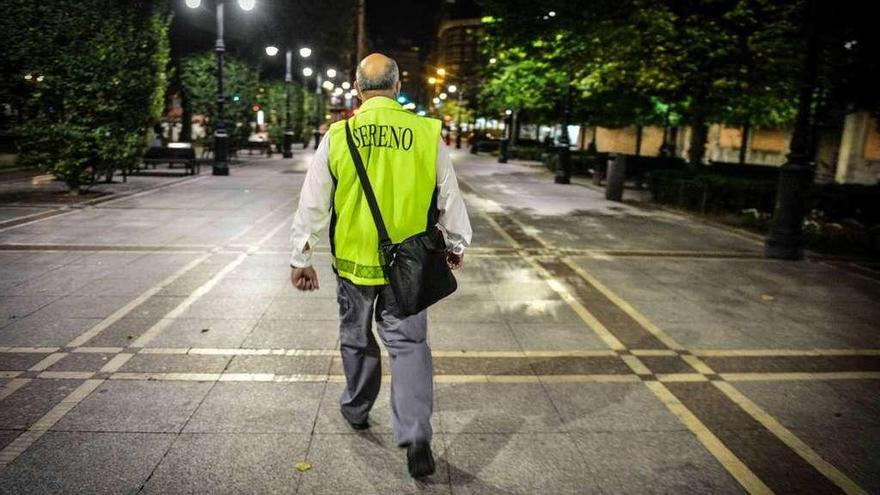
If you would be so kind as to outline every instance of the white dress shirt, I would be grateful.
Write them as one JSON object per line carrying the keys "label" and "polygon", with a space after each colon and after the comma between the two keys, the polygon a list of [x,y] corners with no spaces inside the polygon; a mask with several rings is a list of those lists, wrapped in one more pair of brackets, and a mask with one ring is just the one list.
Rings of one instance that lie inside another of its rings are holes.
{"label": "white dress shirt", "polygon": [[[312,251],[320,238],[319,234],[329,223],[334,192],[334,185],[329,166],[329,141],[330,133],[326,133],[319,144],[308,171],[300,195],[299,204],[292,223],[290,239],[292,250],[290,264],[293,268],[311,266]],[[458,184],[449,153],[441,139],[436,162],[436,183],[439,188],[437,203],[439,214],[439,226],[443,232],[448,249],[456,254],[461,254],[470,243],[472,236],[472,230],[464,202],[459,189]],[[305,249],[307,242],[310,249]]]}

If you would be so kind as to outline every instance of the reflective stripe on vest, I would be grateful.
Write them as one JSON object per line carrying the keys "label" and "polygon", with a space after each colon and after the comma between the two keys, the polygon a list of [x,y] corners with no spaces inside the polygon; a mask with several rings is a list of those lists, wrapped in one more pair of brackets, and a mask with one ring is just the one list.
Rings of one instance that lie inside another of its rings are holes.
{"label": "reflective stripe on vest", "polygon": [[[441,126],[438,120],[421,117],[403,109],[395,100],[383,97],[373,97],[364,102],[356,115],[349,122],[355,144],[362,157],[392,243],[397,243],[426,229],[432,197],[436,184],[436,163]],[[340,276],[360,285],[380,285],[388,283],[379,264],[377,231],[347,146],[344,121],[339,121],[330,126],[330,170],[336,184],[333,202],[333,218],[330,231],[334,267]]]}

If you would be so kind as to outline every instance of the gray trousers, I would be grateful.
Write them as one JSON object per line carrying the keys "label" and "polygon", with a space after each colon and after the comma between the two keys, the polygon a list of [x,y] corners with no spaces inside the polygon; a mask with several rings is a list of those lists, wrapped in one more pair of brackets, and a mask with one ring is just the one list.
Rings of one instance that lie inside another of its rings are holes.
{"label": "gray trousers", "polygon": [[390,402],[394,440],[400,447],[415,442],[429,442],[432,436],[431,419],[433,404],[433,372],[431,354],[426,338],[427,328],[427,311],[401,319],[396,314],[396,302],[390,286],[362,286],[337,276],[337,296],[340,312],[340,337],[342,361],[346,380],[346,387],[340,399],[342,413],[351,421],[360,422],[367,417],[379,393],[382,373],[380,349],[371,330],[371,320],[375,314],[378,332],[389,354],[392,376]]}

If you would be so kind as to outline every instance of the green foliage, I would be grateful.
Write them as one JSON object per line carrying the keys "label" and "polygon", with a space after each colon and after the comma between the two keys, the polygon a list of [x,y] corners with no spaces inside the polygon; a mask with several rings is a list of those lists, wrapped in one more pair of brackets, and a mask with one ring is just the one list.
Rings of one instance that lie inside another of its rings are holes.
{"label": "green foliage", "polygon": [[[4,73],[3,95],[20,106],[26,119],[15,131],[22,136],[20,143],[21,163],[38,166],[54,174],[75,192],[99,173],[111,177],[115,169],[132,166],[142,155],[148,143],[149,131],[161,114],[167,82],[169,12],[165,4],[142,0],[119,2],[104,0],[91,0],[52,2],[33,2],[25,0],[8,0],[4,7],[4,19],[0,25],[0,34],[5,41],[3,61]],[[28,82],[23,88],[9,79]]]}
{"label": "green foliage", "polygon": [[[276,80],[261,84],[261,90],[258,94],[258,100],[266,114],[266,121],[270,138],[273,143],[280,146],[283,140],[283,133],[285,125],[285,85],[283,81]],[[291,126],[295,137],[302,135],[305,115],[302,108],[303,96],[302,84],[291,82],[290,97]]]}
{"label": "green foliage", "polygon": [[[255,119],[252,107],[257,101],[257,94],[260,82],[257,71],[242,61],[227,55],[224,59],[224,92],[227,97],[224,108],[224,118],[226,130],[230,137],[230,144],[235,147],[244,145],[251,133],[251,124]],[[217,87],[215,54],[209,53],[189,56],[183,60],[181,79],[187,93],[193,114],[202,114],[208,116],[208,136],[212,134],[216,125],[216,101]]]}
{"label": "green foliage", "polygon": [[558,102],[563,99],[569,74],[575,95],[573,115],[580,122],[611,127],[664,123],[668,112],[671,123],[729,122],[736,125],[775,126],[791,123],[794,111],[795,85],[801,57],[797,34],[801,1],[747,0],[594,0],[588,3],[553,0],[536,3],[523,0],[486,0],[491,22],[486,23],[485,59],[496,58],[496,64],[486,64],[483,98],[494,113],[503,107],[536,110],[544,120],[558,121]]}

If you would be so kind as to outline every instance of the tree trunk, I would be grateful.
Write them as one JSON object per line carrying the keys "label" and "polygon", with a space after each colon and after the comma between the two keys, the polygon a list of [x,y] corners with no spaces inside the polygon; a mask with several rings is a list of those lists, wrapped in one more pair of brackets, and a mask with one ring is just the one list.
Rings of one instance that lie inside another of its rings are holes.
{"label": "tree trunk", "polygon": [[639,125],[636,128],[635,156],[640,156],[641,147],[643,134],[643,126]]}
{"label": "tree trunk", "polygon": [[747,121],[743,126],[740,148],[739,153],[739,159],[738,163],[741,165],[745,164],[748,147],[749,135],[751,130],[750,125]]}
{"label": "tree trunk", "polygon": [[698,100],[696,109],[691,123],[692,129],[690,143],[690,158],[689,163],[692,168],[696,168],[703,165],[703,159],[705,155],[705,148],[707,143],[708,131],[706,124],[706,117],[699,105],[701,105]]}

